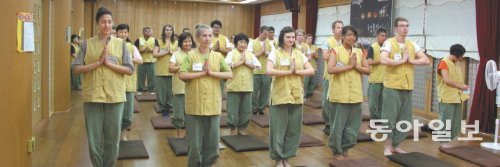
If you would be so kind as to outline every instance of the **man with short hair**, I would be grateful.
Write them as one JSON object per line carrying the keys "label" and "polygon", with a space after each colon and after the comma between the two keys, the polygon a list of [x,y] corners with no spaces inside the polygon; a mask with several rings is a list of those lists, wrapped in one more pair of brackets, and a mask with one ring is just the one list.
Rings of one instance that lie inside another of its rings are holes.
{"label": "man with short hair", "polygon": [[[469,99],[469,95],[468,91],[469,87],[468,85],[464,84],[464,79],[459,62],[462,58],[466,51],[464,47],[460,44],[456,44],[451,46],[449,55],[441,60],[438,66],[437,73],[437,88],[438,92],[439,112],[439,118],[445,125],[443,131],[447,129],[451,129],[450,136],[449,141],[441,141],[441,147],[446,148],[452,147],[454,145],[452,143],[456,141],[456,137],[460,134],[461,129],[462,113],[462,103]],[[451,123],[451,127],[447,127],[446,122],[448,119]]]}
{"label": "man with short hair", "polygon": [[328,95],[327,97],[329,86],[329,81],[332,75],[327,73],[328,61],[330,54],[333,50],[335,48],[342,45],[342,27],[344,26],[342,21],[338,20],[334,22],[333,22],[331,26],[333,35],[325,40],[321,48],[323,53],[323,58],[325,62],[324,65],[324,70],[323,93],[322,102],[323,106],[322,109],[322,113],[323,119],[325,123],[325,126],[323,130],[326,134],[330,134],[330,112],[334,112],[331,108],[328,101]]}
{"label": "man with short hair", "polygon": [[[149,27],[143,27],[143,36],[136,40],[134,44],[138,49],[143,59],[143,64],[138,65],[138,89],[139,93],[146,91],[154,95],[155,89],[155,64],[156,60],[153,56],[153,51],[155,47],[159,47],[158,41],[152,36],[153,30]],[[147,90],[144,89],[146,84],[147,80]]]}
{"label": "man with short hair", "polygon": [[386,40],[387,32],[385,29],[381,28],[377,30],[376,37],[377,41],[369,46],[368,50],[367,61],[370,66],[370,73],[368,81],[369,82],[368,93],[368,102],[370,114],[370,119],[380,119],[381,117],[382,103],[382,99],[383,81],[385,70],[385,66],[380,64],[380,49],[385,41]]}
{"label": "man with short hair", "polygon": [[267,60],[268,56],[272,49],[272,45],[267,41],[269,31],[269,27],[265,26],[261,26],[259,30],[260,32],[259,37],[258,37],[250,42],[247,50],[255,55],[261,64],[262,68],[258,69],[254,69],[253,82],[253,86],[254,90],[252,94],[252,106],[253,110],[252,111],[253,115],[264,115],[264,109],[267,104],[269,104],[270,91],[271,85],[271,77],[266,75],[266,68]]}
{"label": "man with short hair", "polygon": [[[384,85],[383,92],[382,111],[381,120],[387,120],[389,130],[391,130],[385,143],[384,155],[388,156],[394,153],[407,153],[399,147],[400,143],[407,137],[407,132],[398,131],[395,125],[399,122],[404,121],[412,122],[412,91],[414,88],[414,66],[418,65],[422,66],[429,65],[430,61],[422,48],[421,48],[412,41],[406,39],[409,29],[409,24],[407,19],[402,17],[397,17],[394,22],[395,37],[389,39],[385,41],[381,49],[381,64],[386,65],[386,71],[383,84]],[[402,124],[400,129],[406,129],[408,125]]]}

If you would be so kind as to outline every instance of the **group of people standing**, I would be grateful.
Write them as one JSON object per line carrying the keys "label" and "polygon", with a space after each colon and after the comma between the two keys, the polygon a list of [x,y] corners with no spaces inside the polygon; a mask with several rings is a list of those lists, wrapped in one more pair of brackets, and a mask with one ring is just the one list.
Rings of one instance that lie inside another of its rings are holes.
{"label": "group of people standing", "polygon": [[[173,26],[164,25],[159,41],[152,37],[152,29],[147,27],[143,29],[144,36],[132,43],[128,38],[129,26],[121,23],[113,31],[113,18],[110,10],[100,7],[96,14],[97,35],[83,41],[81,45],[74,44],[71,54],[73,58],[72,73],[75,79],[74,89],[79,88],[77,76],[82,75],[81,86],[91,161],[94,166],[114,166],[117,156],[120,138],[126,140],[126,130],[131,126],[132,118],[134,93],[155,93],[161,111],[166,115],[173,110],[171,118],[179,137],[185,137],[188,145],[188,166],[213,166],[219,157],[220,119],[223,97],[225,93],[228,122],[232,135],[245,135],[251,115],[263,115],[265,107],[269,105],[270,124],[269,131],[269,157],[276,161],[276,166],[290,166],[288,159],[296,156],[302,132],[302,117],[304,100],[311,96],[316,84],[312,77],[317,70],[316,59],[323,58],[325,62],[323,89],[323,117],[326,123],[325,132],[330,133],[329,144],[335,160],[349,159],[348,150],[354,146],[361,123],[361,104],[363,100],[361,74],[370,75],[369,102],[372,119],[388,119],[388,128],[393,130],[384,150],[385,155],[405,152],[398,146],[407,135],[397,131],[394,127],[399,120],[411,120],[413,77],[413,65],[429,65],[429,60],[421,48],[406,38],[408,31],[408,20],[399,17],[394,20],[395,37],[385,40],[387,32],[381,28],[377,33],[377,41],[365,52],[354,46],[358,38],[356,29],[351,26],[344,26],[342,21],[335,21],[332,25],[333,36],[328,38],[321,47],[322,53],[312,43],[313,36],[287,26],[280,30],[278,39],[274,39],[274,27],[262,26],[258,37],[253,40],[241,32],[230,39],[220,33],[223,24],[215,19],[210,25],[200,24],[196,26],[193,37],[187,28],[176,37]],[[440,64],[439,81],[443,82],[439,87],[442,103],[454,103],[443,107],[444,118],[457,119],[455,111],[459,111],[459,105],[465,98],[455,99],[457,89],[465,89],[459,70],[454,64],[465,53],[463,49],[443,60],[445,65]]]}

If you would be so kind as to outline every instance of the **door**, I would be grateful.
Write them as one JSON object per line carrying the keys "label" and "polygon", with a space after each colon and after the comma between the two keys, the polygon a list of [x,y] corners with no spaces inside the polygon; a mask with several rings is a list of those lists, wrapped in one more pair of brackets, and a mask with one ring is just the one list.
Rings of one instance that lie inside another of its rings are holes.
{"label": "door", "polygon": [[438,66],[433,64],[440,62],[431,57],[428,57],[431,62],[431,64],[427,66],[415,66],[414,77],[414,87],[412,100],[414,113],[419,116],[422,116],[427,119],[433,119],[438,117],[437,112],[433,112],[432,108],[433,104],[433,96],[434,98],[436,93],[434,84],[435,82],[435,69]]}

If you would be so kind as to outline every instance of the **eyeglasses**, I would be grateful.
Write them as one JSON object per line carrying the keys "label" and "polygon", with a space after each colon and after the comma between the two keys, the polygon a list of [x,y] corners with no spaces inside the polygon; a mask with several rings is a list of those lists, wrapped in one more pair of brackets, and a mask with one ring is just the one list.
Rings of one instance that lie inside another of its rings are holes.
{"label": "eyeglasses", "polygon": [[398,27],[403,28],[407,28],[411,25],[398,25]]}
{"label": "eyeglasses", "polygon": [[213,29],[220,29],[222,27],[220,26],[213,26]]}

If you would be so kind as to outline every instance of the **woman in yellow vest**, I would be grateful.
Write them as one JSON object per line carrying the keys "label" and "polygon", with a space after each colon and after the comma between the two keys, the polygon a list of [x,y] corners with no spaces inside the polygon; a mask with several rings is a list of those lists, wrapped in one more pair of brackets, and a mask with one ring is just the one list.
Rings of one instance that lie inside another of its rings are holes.
{"label": "woman in yellow vest", "polygon": [[381,119],[382,105],[383,80],[385,73],[385,66],[380,63],[380,50],[386,38],[387,33],[385,29],[381,28],[377,30],[376,35],[377,41],[370,46],[368,50],[367,62],[370,66],[370,73],[368,81],[369,82],[368,93],[368,102],[370,114],[370,118],[375,120],[377,119]]}
{"label": "woman in yellow vest", "polygon": [[276,166],[290,166],[287,159],[294,157],[299,146],[301,134],[303,103],[304,94],[303,93],[303,77],[314,75],[314,70],[303,53],[296,49],[294,49],[295,45],[295,38],[296,34],[292,27],[284,27],[280,32],[279,39],[279,48],[271,52],[268,58],[266,74],[273,77],[271,89],[270,124],[270,158],[276,161]]}
{"label": "woman in yellow vest", "polygon": [[[127,129],[129,129],[132,123],[132,118],[134,110],[134,94],[137,90],[137,72],[136,69],[131,76],[125,76],[126,84],[126,101],[124,105],[124,109],[122,119],[122,123],[121,130],[122,128],[121,137],[122,140],[127,140],[126,133]],[[128,51],[131,55],[132,62],[136,65],[138,64],[142,64],[142,58],[138,50],[132,43],[128,37],[129,35],[129,26],[126,24],[119,24],[116,28],[116,36],[126,41],[126,47]]]}
{"label": "woman in yellow vest", "polygon": [[186,125],[186,136],[188,148],[188,166],[210,166],[214,165],[219,156],[220,122],[222,95],[220,84],[220,80],[225,79],[231,79],[232,75],[231,70],[220,53],[210,50],[209,46],[212,39],[212,30],[208,25],[200,24],[196,31],[196,38],[200,46],[189,53],[182,64],[180,71],[179,78],[185,81],[185,103]]}
{"label": "woman in yellow vest", "polygon": [[313,37],[311,34],[307,34],[305,39],[309,49],[309,52],[307,56],[309,61],[315,72],[315,75],[313,76],[309,76],[304,78],[304,86],[305,96],[306,100],[313,95],[314,90],[317,85],[316,80],[317,64],[316,62],[319,57],[319,56],[317,53],[318,49],[316,45],[314,45],[313,41]]}
{"label": "woman in yellow vest", "polygon": [[330,56],[328,64],[328,73],[333,74],[330,80],[330,86],[328,92],[329,100],[332,111],[330,115],[331,125],[332,129],[329,138],[329,146],[332,150],[334,159],[339,160],[349,159],[348,150],[356,144],[356,140],[361,124],[361,116],[362,110],[361,105],[363,101],[362,82],[361,74],[369,75],[370,71],[366,58],[363,55],[361,49],[352,47],[357,40],[357,32],[354,27],[350,26],[342,27],[343,45],[333,49],[334,50]]}
{"label": "woman in yellow vest", "polygon": [[116,160],[118,155],[122,114],[126,97],[126,84],[125,75],[133,75],[134,67],[125,42],[121,39],[111,36],[111,32],[113,23],[111,11],[101,6],[97,11],[95,19],[98,31],[97,35],[83,42],[80,52],[72,66],[74,75],[83,74],[82,83],[82,96],[88,141],[90,158],[94,167],[105,167],[114,166]]}
{"label": "woman in yellow vest", "polygon": [[[80,38],[78,35],[74,34],[71,36],[71,40],[72,42],[70,46],[70,49],[71,63],[73,63],[77,56],[80,50]],[[81,75],[74,75],[71,71],[71,89],[76,90],[80,90],[81,82]]]}
{"label": "woman in yellow vest", "polygon": [[177,41],[175,41],[173,36],[174,32],[173,26],[169,25],[165,25],[162,30],[161,39],[159,42],[159,46],[154,47],[153,55],[157,60],[155,69],[156,79],[155,78],[156,83],[157,101],[160,110],[164,116],[168,115],[172,108],[172,75],[169,71],[169,61],[173,53],[178,50],[178,46]]}
{"label": "woman in yellow vest", "polygon": [[260,63],[253,53],[247,51],[247,47],[249,40],[245,34],[240,33],[234,37],[234,44],[236,48],[229,52],[225,60],[228,65],[232,68],[233,78],[227,81],[226,88],[227,95],[226,104],[228,120],[228,124],[231,129],[231,135],[246,135],[245,129],[247,128],[250,118],[252,110],[253,75],[253,69],[262,67]]}
{"label": "woman in yellow vest", "polygon": [[[451,137],[445,141],[441,141],[441,147],[447,148],[453,146],[452,142],[453,143],[461,130],[462,112],[462,103],[466,101],[469,97],[468,89],[469,89],[468,85],[464,84],[464,80],[463,75],[460,68],[459,62],[467,50],[460,44],[456,44],[451,46],[450,51],[450,55],[446,57],[441,60],[438,66],[437,72],[438,90],[439,112],[439,119],[443,122],[445,126],[444,131],[451,131]],[[451,127],[447,127],[446,122],[447,121],[451,122]]]}
{"label": "woman in yellow vest", "polygon": [[169,72],[173,74],[172,83],[172,88],[173,96],[172,100],[173,104],[173,114],[171,118],[172,119],[172,123],[177,130],[177,137],[184,137],[184,132],[180,130],[185,127],[185,85],[183,81],[179,77],[179,71],[181,66],[187,56],[191,50],[191,48],[195,48],[196,46],[194,42],[194,39],[188,31],[187,33],[183,33],[179,36],[178,45],[180,49],[173,54],[170,60]]}

